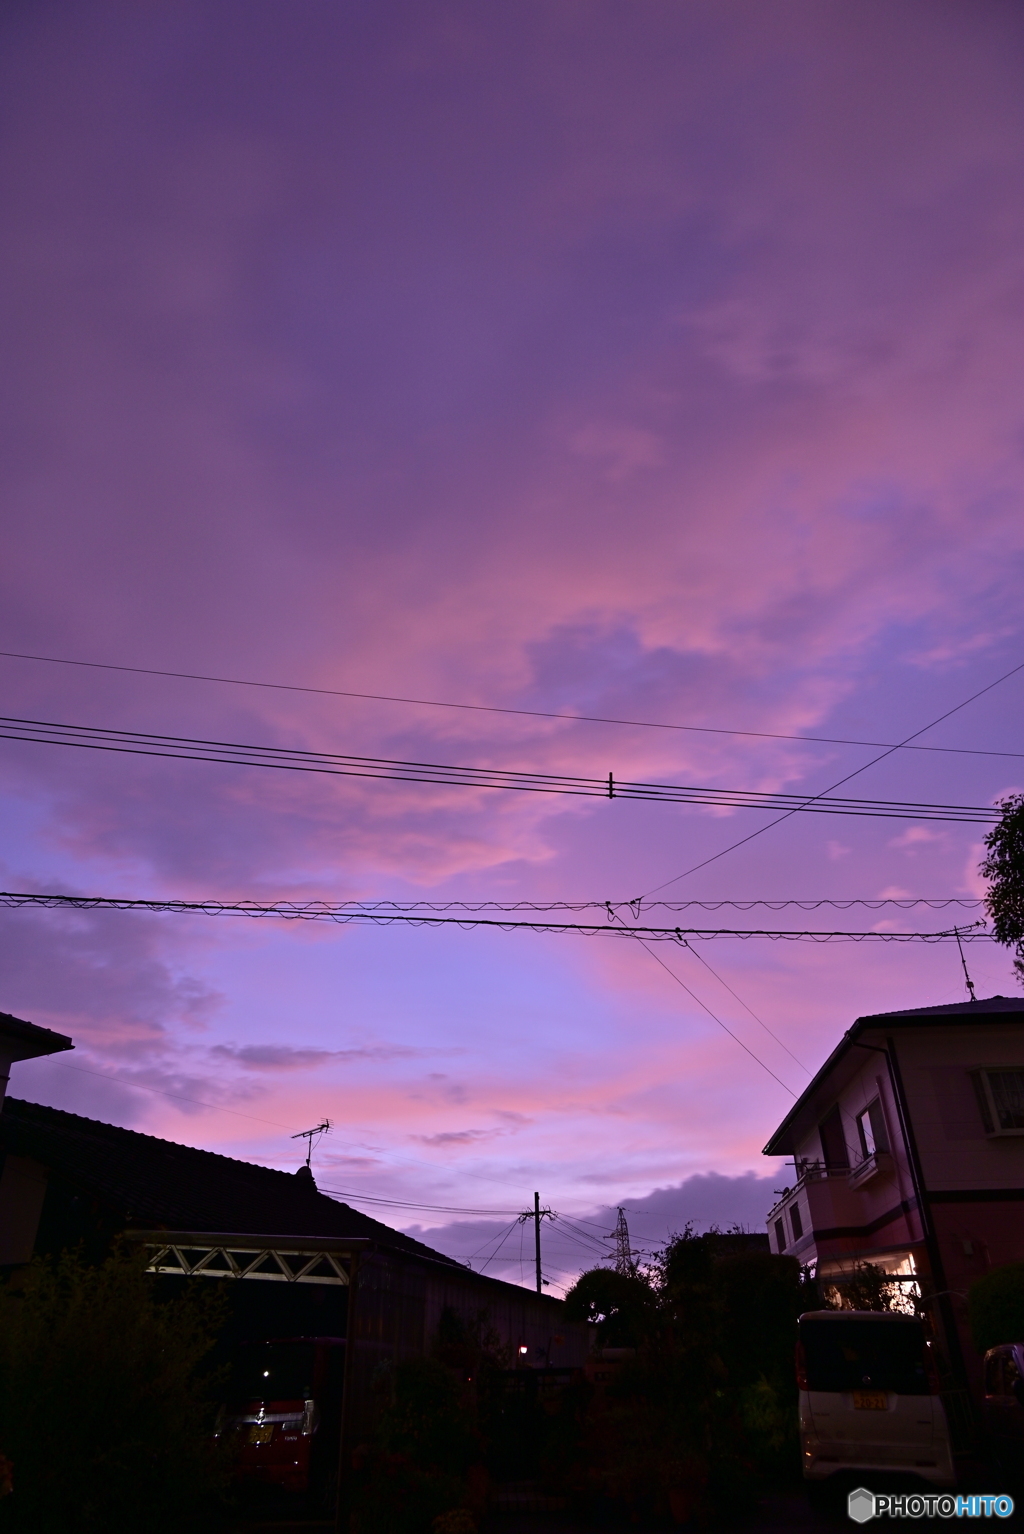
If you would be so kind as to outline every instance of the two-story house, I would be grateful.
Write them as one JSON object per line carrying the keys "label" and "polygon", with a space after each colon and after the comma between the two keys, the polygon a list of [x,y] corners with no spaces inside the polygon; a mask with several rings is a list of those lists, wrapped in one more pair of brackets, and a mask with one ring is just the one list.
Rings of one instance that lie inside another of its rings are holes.
{"label": "two-story house", "polygon": [[979,1365],[967,1329],[966,1295],[971,1283],[991,1268],[1024,1259],[1024,998],[996,998],[860,1017],[848,1031],[766,1145],[764,1155],[791,1157],[791,1184],[767,1217],[771,1250],[792,1255],[824,1282],[850,1274],[858,1264],[869,1263],[918,1289],[934,1316],[952,1388],[978,1390]]}

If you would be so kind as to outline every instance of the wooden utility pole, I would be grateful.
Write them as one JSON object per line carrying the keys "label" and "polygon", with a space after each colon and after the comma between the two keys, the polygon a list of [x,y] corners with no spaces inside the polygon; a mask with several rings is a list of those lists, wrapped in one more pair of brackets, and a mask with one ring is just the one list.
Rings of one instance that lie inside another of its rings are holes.
{"label": "wooden utility pole", "polygon": [[541,1222],[543,1218],[554,1218],[553,1212],[549,1209],[542,1209],[540,1205],[539,1192],[535,1191],[534,1196],[534,1207],[519,1216],[520,1223],[532,1219],[535,1227],[535,1255],[536,1289],[537,1294],[542,1293],[543,1285],[541,1258]]}

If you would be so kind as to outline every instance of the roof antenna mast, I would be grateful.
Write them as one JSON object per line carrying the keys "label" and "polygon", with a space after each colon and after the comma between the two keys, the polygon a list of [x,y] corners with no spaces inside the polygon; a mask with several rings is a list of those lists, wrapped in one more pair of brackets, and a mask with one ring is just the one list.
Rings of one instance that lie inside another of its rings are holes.
{"label": "roof antenna mast", "polygon": [[966,982],[966,986],[972,1003],[977,1001],[974,985],[970,977],[967,967],[961,940],[959,928],[954,927],[953,931],[956,939]]}
{"label": "roof antenna mast", "polygon": [[332,1127],[331,1121],[325,1118],[322,1122],[313,1128],[291,1136],[294,1139],[307,1139],[307,1155],[305,1163],[307,1169],[311,1169],[311,1155],[314,1143],[318,1143],[322,1135],[330,1131]]}

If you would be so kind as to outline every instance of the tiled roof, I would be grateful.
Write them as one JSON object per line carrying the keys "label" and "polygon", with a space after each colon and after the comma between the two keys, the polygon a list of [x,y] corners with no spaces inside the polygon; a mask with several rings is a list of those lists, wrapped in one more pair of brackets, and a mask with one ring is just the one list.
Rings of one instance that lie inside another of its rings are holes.
{"label": "tiled roof", "polygon": [[7,1096],[0,1114],[0,1144],[8,1151],[38,1160],[81,1194],[97,1200],[130,1226],[176,1230],[348,1238],[365,1237],[384,1246],[455,1266],[454,1260],[318,1191],[312,1179],[189,1147]]}
{"label": "tiled roof", "polygon": [[39,1057],[74,1048],[71,1038],[0,1011],[0,1040],[15,1060]]}
{"label": "tiled roof", "polygon": [[879,1020],[890,1021],[899,1018],[923,1018],[933,1016],[954,1016],[967,1018],[1002,1013],[1024,1013],[1024,996],[1008,997],[997,995],[990,998],[909,1009],[865,1016],[857,1019],[858,1024],[870,1023]]}

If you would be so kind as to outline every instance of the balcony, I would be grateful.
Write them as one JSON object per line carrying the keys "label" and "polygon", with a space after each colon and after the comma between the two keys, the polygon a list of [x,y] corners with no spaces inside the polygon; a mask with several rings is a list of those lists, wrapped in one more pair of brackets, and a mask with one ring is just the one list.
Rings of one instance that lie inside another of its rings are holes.
{"label": "balcony", "polygon": [[768,1215],[769,1222],[778,1217],[796,1198],[810,1184],[836,1179],[846,1179],[850,1176],[847,1168],[829,1168],[822,1162],[800,1161],[798,1165],[799,1176],[793,1187],[786,1189]]}
{"label": "balcony", "polygon": [[889,1152],[884,1150],[877,1150],[869,1155],[848,1173],[848,1185],[851,1190],[858,1190],[865,1187],[879,1177],[892,1174],[894,1169],[893,1160]]}

